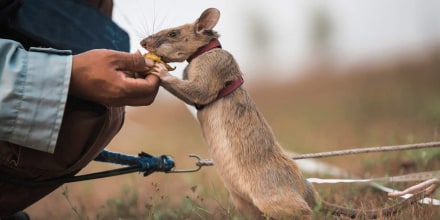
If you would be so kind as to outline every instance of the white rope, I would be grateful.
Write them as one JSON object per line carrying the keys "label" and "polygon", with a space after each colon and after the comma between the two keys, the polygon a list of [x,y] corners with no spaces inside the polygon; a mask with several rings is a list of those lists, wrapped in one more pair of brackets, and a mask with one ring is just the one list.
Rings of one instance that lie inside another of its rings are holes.
{"label": "white rope", "polygon": [[419,181],[423,181],[434,178],[439,178],[440,180],[440,171],[430,171],[426,172],[421,172],[408,174],[404,175],[387,177],[374,178],[364,179],[328,179],[312,178],[308,178],[309,181],[315,183],[331,183],[329,184],[338,183],[359,183],[380,182],[404,182]]}
{"label": "white rope", "polygon": [[[394,182],[402,182],[423,181],[427,181],[435,179],[440,179],[440,171],[430,171],[428,172],[421,172],[404,175],[396,176],[375,178],[363,179],[332,179],[310,178],[306,179],[310,182],[320,184],[326,184],[349,183],[368,183],[374,187],[388,193],[399,194],[403,194],[399,197],[406,199],[413,195],[410,193],[403,193],[405,192],[389,188],[379,184],[376,182],[385,182],[389,183]],[[438,206],[440,205],[440,200],[429,198],[425,198],[419,202],[425,204],[430,204]]]}

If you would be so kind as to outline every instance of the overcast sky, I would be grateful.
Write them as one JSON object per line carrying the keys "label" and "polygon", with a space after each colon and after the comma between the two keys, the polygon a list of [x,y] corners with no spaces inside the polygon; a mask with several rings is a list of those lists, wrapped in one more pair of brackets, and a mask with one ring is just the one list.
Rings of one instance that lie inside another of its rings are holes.
{"label": "overcast sky", "polygon": [[220,39],[225,49],[229,50],[239,62],[241,67],[244,71],[252,69],[263,63],[295,69],[316,56],[316,42],[312,38],[316,15],[323,15],[325,25],[330,27],[325,39],[325,47],[339,62],[350,62],[366,58],[390,56],[440,40],[440,1],[434,0],[366,0],[362,1],[342,0],[226,0],[115,0],[114,20],[130,33],[132,42],[132,51],[140,49],[139,42],[141,38],[162,29],[193,22],[203,10],[209,7],[215,7],[221,10],[221,17],[216,29],[221,35]]}

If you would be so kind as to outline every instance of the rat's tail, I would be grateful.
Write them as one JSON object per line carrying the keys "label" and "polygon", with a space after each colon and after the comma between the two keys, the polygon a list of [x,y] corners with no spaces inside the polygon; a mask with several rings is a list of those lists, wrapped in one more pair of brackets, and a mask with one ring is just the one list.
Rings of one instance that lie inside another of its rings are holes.
{"label": "rat's tail", "polygon": [[332,215],[340,216],[344,216],[352,218],[366,218],[373,219],[384,216],[390,216],[395,214],[407,206],[412,205],[423,199],[429,195],[437,189],[439,181],[435,180],[434,182],[430,182],[432,183],[422,191],[415,193],[411,197],[394,204],[394,205],[388,207],[375,209],[366,210],[354,209],[347,208],[330,203],[325,201],[321,201],[321,210],[328,213]]}

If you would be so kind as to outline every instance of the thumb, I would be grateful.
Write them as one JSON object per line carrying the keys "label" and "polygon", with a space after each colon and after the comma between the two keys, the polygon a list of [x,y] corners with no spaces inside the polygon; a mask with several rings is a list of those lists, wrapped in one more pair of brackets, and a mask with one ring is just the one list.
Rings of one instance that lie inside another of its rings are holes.
{"label": "thumb", "polygon": [[119,52],[117,55],[117,62],[118,70],[128,71],[143,72],[148,71],[153,65],[154,67],[154,63],[152,60],[146,59],[143,57],[139,51],[138,51],[134,53],[129,53]]}

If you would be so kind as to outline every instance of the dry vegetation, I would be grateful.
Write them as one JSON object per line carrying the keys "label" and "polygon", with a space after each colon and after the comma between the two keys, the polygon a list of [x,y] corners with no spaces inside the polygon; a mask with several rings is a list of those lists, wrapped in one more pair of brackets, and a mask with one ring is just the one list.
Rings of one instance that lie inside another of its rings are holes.
{"label": "dry vegetation", "polygon": [[[440,53],[433,53],[422,59],[404,59],[392,63],[358,66],[342,72],[329,70],[307,74],[304,78],[276,84],[258,83],[246,86],[271,125],[279,141],[286,149],[301,153],[319,152],[340,149],[436,141],[440,139],[440,61]],[[213,168],[207,167],[197,173],[181,174],[154,174],[148,177],[135,174],[78,183],[67,184],[27,210],[34,219],[240,219],[238,214],[233,211],[226,192]],[[191,152],[207,158],[207,149],[204,143],[197,123],[182,104],[162,90],[156,102],[148,108],[128,108],[125,126],[109,147],[110,150],[134,154],[144,150],[155,155],[166,154],[173,155],[178,168],[193,167],[194,161],[185,156]],[[440,169],[440,149],[421,150],[387,153],[377,153],[329,158],[320,160],[340,167],[359,177],[377,177],[423,171],[431,171]],[[325,200],[349,207],[371,208],[389,206],[394,202],[386,198],[385,194],[365,185],[353,184],[335,185],[316,185],[317,189]],[[440,219],[440,211],[437,206],[413,205],[389,219]],[[114,166],[92,163],[82,173],[114,168]],[[388,184],[388,186],[400,189],[406,188],[405,184]],[[317,214],[317,219],[325,219],[325,214]],[[440,198],[438,191],[433,197]]]}

